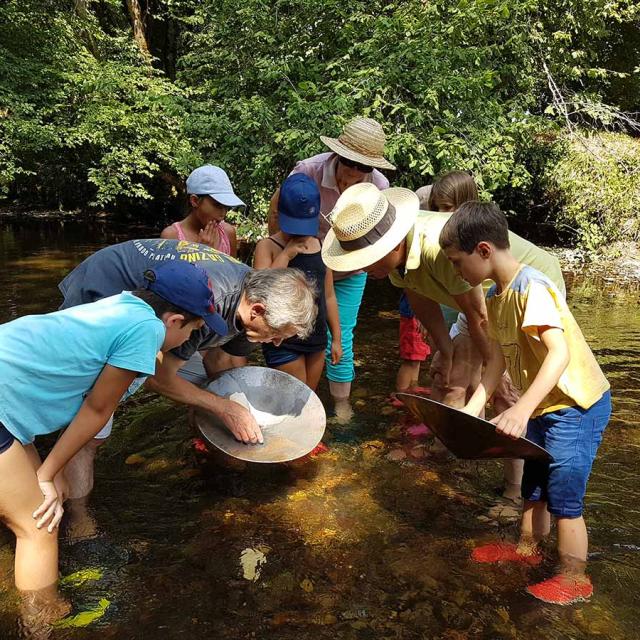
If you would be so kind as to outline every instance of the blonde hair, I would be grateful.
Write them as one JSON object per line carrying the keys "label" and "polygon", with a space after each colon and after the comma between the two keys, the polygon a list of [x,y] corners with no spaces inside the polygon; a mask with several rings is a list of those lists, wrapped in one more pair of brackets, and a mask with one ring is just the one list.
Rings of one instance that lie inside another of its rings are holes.
{"label": "blonde hair", "polygon": [[472,176],[463,171],[452,171],[438,177],[432,186],[428,204],[431,211],[456,211],[460,205],[466,202],[478,199],[478,193],[476,184]]}

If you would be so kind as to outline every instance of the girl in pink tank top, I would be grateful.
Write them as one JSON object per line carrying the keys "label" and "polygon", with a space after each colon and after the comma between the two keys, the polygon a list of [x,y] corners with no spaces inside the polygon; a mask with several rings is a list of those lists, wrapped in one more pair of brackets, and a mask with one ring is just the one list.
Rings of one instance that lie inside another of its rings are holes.
{"label": "girl in pink tank top", "polygon": [[209,196],[203,196],[189,195],[189,202],[190,210],[188,215],[181,221],[173,223],[164,229],[161,234],[162,238],[202,243],[206,244],[223,253],[236,257],[236,235],[235,228],[224,220],[228,209]]}

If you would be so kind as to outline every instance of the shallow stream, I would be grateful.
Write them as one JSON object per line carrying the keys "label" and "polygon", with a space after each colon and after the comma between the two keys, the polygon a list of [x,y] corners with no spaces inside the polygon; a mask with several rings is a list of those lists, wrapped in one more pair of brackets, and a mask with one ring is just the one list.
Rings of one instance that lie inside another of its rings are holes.
{"label": "shallow stream", "polygon": [[[577,278],[569,278],[570,304],[613,387],[614,414],[595,464],[588,492],[586,518],[590,533],[590,573],[597,589],[590,603],[567,608],[542,604],[524,593],[525,585],[549,574],[554,559],[537,568],[478,566],[468,559],[476,542],[516,536],[513,509],[495,509],[495,489],[500,483],[500,466],[494,462],[462,462],[432,455],[424,441],[407,436],[403,412],[388,405],[397,367],[397,293],[386,283],[369,282],[356,337],[358,371],[354,394],[356,417],[347,428],[329,421],[325,452],[290,465],[232,464],[194,449],[187,411],[144,391],[117,414],[114,434],[99,453],[90,510],[82,527],[96,529],[99,537],[61,545],[61,575],[85,570],[87,579],[63,588],[77,612],[106,606],[106,614],[85,628],[56,629],[51,639],[152,638],[273,639],[288,640],[531,639],[640,638],[640,463],[640,320],[638,291],[617,292],[615,285]],[[61,301],[55,284],[86,255],[106,244],[155,233],[141,228],[120,230],[92,221],[0,218],[0,323],[25,314],[54,310]],[[20,638],[12,579],[13,540],[0,529],[0,639]]]}

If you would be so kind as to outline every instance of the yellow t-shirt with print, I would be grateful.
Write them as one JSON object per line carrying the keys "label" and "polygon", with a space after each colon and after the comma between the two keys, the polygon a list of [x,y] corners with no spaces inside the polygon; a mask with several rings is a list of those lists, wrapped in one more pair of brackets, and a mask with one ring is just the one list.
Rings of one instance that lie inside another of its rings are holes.
{"label": "yellow t-shirt with print", "polygon": [[[439,245],[440,234],[451,214],[447,212],[426,212],[420,211],[413,228],[407,236],[407,257],[403,274],[399,271],[392,272],[389,277],[394,286],[411,290],[425,297],[458,310],[460,309],[453,296],[468,292],[472,287],[458,275]],[[533,267],[547,275],[560,291],[565,295],[565,286],[559,262],[556,257],[514,233],[509,232],[511,252],[519,262]],[[488,281],[483,288],[487,289],[492,282]]]}
{"label": "yellow t-shirt with print", "polygon": [[610,386],[567,305],[564,296],[546,276],[532,267],[522,265],[510,284],[497,295],[495,285],[489,290],[486,301],[489,320],[489,335],[500,344],[511,379],[521,393],[525,392],[535,379],[548,352],[539,335],[539,328],[545,326],[562,329],[568,346],[570,361],[555,387],[540,404],[533,415],[537,416],[571,406],[578,406],[587,409],[600,399]]}

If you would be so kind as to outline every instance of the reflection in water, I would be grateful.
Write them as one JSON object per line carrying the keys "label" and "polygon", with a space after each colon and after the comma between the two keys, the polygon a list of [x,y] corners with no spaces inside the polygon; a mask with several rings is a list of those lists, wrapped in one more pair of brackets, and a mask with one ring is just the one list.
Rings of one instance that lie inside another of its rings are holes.
{"label": "reflection in water", "polygon": [[[397,293],[383,282],[369,284],[357,336],[356,418],[347,428],[330,421],[325,439],[330,451],[287,465],[244,465],[228,468],[192,449],[186,411],[144,391],[117,414],[114,434],[98,454],[96,486],[89,509],[99,529],[99,537],[61,545],[61,574],[89,571],[95,579],[69,582],[62,591],[74,603],[74,612],[94,610],[107,600],[111,605],[87,631],[76,628],[53,630],[52,638],[273,638],[297,640],[301,638],[437,638],[455,640],[466,638],[638,638],[637,586],[640,582],[640,511],[638,507],[640,435],[637,407],[640,394],[640,323],[637,292],[623,295],[586,282],[574,282],[570,297],[575,314],[614,388],[614,414],[592,474],[586,515],[591,541],[590,571],[597,589],[591,603],[565,609],[541,604],[525,595],[523,586],[547,574],[554,559],[535,569],[518,566],[482,567],[469,562],[469,551],[477,541],[516,535],[512,518],[488,517],[500,475],[498,462],[460,462],[431,452],[421,432],[408,435],[401,412],[386,404],[397,366]],[[55,285],[70,267],[96,248],[127,236],[74,223],[22,221],[18,224],[0,220],[0,320],[55,308],[59,300]],[[0,638],[17,638],[17,603],[11,585],[12,547],[7,533],[0,531]]]}

